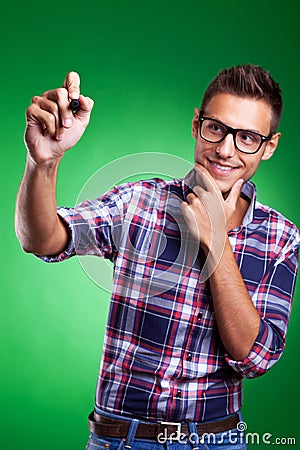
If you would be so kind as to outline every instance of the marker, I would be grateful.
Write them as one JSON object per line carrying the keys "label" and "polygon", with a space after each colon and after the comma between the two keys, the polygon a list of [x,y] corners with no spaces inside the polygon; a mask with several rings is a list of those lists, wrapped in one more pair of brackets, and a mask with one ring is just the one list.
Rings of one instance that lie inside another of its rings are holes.
{"label": "marker", "polygon": [[70,101],[69,105],[69,109],[72,109],[72,113],[75,114],[79,109],[80,111],[81,106],[80,101],[78,99],[74,99]]}

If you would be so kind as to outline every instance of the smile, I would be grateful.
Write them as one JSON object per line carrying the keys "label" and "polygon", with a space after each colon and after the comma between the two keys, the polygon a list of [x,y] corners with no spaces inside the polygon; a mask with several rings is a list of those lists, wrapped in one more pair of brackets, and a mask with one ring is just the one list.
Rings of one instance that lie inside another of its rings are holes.
{"label": "smile", "polygon": [[213,169],[217,170],[215,171],[227,172],[231,172],[238,169],[238,167],[234,167],[234,166],[218,164],[217,162],[213,161],[208,159],[209,162]]}
{"label": "smile", "polygon": [[220,165],[214,162],[211,162],[212,164],[220,170],[225,171],[227,171],[235,169],[235,167],[231,166],[226,166]]}

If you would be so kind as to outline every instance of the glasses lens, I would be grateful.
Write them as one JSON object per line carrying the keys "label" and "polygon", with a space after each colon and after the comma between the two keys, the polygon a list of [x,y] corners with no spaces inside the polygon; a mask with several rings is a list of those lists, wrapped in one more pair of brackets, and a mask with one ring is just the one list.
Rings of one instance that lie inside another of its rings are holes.
{"label": "glasses lens", "polygon": [[[202,120],[201,129],[201,137],[210,142],[217,143],[222,141],[224,137],[227,133],[227,127],[221,123],[215,120],[206,118]],[[236,147],[241,151],[247,153],[253,153],[257,151],[261,145],[261,136],[254,132],[244,130],[240,130],[236,132],[235,141]]]}
{"label": "glasses lens", "polygon": [[257,134],[253,132],[245,131],[242,130],[237,132],[236,137],[236,144],[239,150],[240,150],[247,153],[252,153],[254,152],[260,147],[261,143],[261,137]]}
{"label": "glasses lens", "polygon": [[212,119],[204,119],[202,123],[201,132],[202,137],[207,140],[211,142],[218,142],[222,140],[226,133],[226,127],[221,124],[218,122]]}

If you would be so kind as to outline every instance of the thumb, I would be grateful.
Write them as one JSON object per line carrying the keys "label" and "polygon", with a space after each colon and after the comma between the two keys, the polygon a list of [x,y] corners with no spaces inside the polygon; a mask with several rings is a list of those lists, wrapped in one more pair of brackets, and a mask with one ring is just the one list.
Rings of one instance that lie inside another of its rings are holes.
{"label": "thumb", "polygon": [[230,203],[234,206],[237,202],[241,192],[244,181],[243,179],[240,179],[236,181],[231,189],[231,190],[226,200],[226,203]]}
{"label": "thumb", "polygon": [[67,89],[69,98],[70,100],[74,99],[78,99],[80,94],[80,78],[78,73],[73,71],[68,73],[64,81],[63,86],[63,87]]}

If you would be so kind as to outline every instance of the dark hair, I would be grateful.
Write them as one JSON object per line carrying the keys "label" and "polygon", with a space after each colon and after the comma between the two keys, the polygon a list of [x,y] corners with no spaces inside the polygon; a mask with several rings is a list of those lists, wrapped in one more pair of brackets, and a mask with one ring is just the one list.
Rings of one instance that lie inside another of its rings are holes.
{"label": "dark hair", "polygon": [[202,101],[201,110],[204,110],[211,99],[217,94],[222,93],[226,93],[238,96],[264,100],[270,107],[272,112],[270,133],[274,133],[277,129],[280,121],[282,110],[282,99],[281,90],[279,84],[275,82],[268,71],[257,65],[246,64],[248,65],[241,65],[221,70],[214,80],[209,85],[206,90]]}

